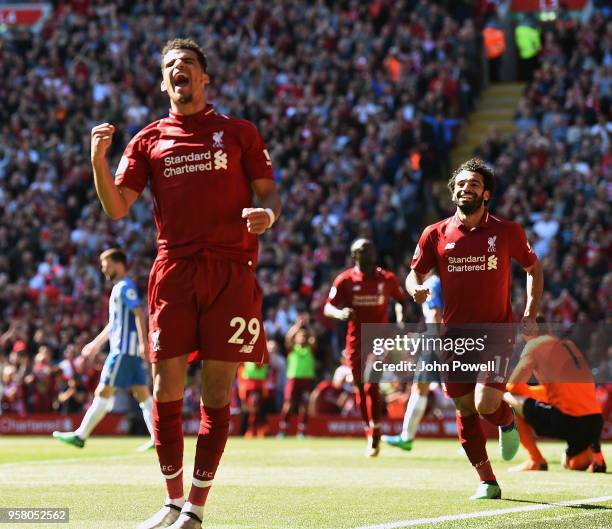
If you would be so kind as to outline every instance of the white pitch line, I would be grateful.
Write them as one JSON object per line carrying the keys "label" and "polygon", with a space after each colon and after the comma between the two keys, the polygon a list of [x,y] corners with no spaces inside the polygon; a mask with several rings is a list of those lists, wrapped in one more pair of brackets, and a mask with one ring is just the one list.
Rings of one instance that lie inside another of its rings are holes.
{"label": "white pitch line", "polygon": [[447,515],[437,517],[408,520],[393,522],[377,525],[362,526],[352,529],[401,529],[418,525],[431,524],[436,524],[451,521],[502,515],[512,513],[546,510],[551,508],[612,501],[612,496],[601,496],[603,497],[590,498],[545,504],[541,504],[478,512],[461,514]]}

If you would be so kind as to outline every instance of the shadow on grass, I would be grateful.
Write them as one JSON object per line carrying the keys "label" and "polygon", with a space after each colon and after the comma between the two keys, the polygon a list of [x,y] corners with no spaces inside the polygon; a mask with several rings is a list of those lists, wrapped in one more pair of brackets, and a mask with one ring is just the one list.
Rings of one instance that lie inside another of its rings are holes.
{"label": "shadow on grass", "polygon": [[612,511],[612,507],[610,507],[598,504],[582,504],[564,505],[560,503],[552,502],[536,501],[520,499],[510,498],[504,498],[504,500],[513,502],[522,503],[554,506],[568,508],[588,510],[607,510]]}

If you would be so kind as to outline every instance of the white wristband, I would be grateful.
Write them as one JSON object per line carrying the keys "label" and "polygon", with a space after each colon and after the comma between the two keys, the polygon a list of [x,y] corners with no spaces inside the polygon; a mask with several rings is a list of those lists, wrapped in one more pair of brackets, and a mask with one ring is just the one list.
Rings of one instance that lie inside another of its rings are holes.
{"label": "white wristband", "polygon": [[273,210],[270,208],[265,208],[264,210],[267,215],[268,215],[270,222],[268,228],[269,229],[274,223],[276,219],[276,217]]}

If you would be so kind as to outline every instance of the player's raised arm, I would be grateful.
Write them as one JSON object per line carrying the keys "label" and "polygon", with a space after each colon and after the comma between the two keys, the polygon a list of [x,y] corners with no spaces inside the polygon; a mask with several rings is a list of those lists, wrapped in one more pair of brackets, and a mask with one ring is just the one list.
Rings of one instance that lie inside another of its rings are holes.
{"label": "player's raised arm", "polygon": [[423,285],[426,278],[426,274],[422,274],[413,269],[412,269],[408,275],[405,284],[408,294],[413,298],[416,303],[423,303],[426,301],[429,294],[429,289]]}
{"label": "player's raised arm", "polygon": [[244,208],[242,215],[246,220],[249,233],[260,234],[264,233],[266,229],[270,229],[280,215],[281,211],[281,201],[275,184],[273,180],[261,178],[251,181],[251,187],[255,194],[260,207],[254,208]]}
{"label": "player's raised arm", "polygon": [[116,185],[111,175],[106,157],[107,152],[112,142],[112,138],[115,130],[114,126],[108,123],[104,123],[94,127],[91,132],[91,160],[94,176],[95,187],[100,201],[105,212],[114,220],[124,217],[128,212],[131,205],[139,195],[134,190],[124,187]]}

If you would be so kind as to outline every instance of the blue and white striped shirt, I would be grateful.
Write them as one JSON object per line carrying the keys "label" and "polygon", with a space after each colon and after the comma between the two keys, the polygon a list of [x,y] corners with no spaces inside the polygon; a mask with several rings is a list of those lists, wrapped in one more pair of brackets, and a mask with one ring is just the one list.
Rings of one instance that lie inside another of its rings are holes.
{"label": "blue and white striped shirt", "polygon": [[111,292],[109,304],[109,321],[111,322],[110,339],[110,354],[126,354],[132,356],[138,355],[138,336],[134,309],[141,305],[135,282],[127,277],[115,284]]}

